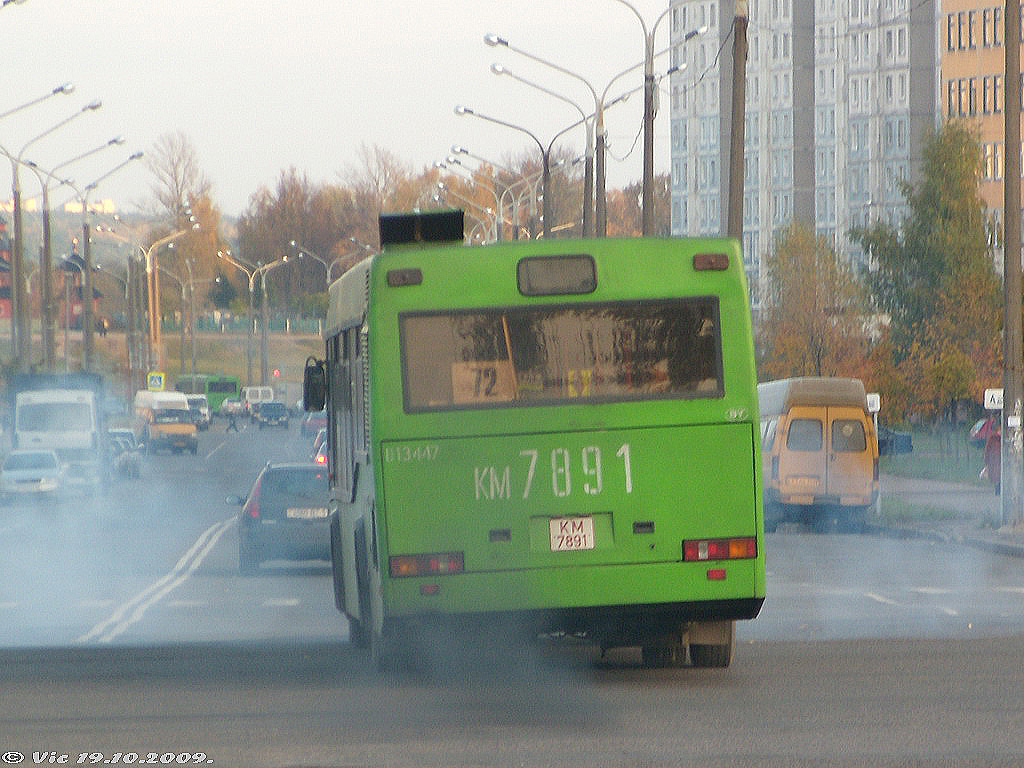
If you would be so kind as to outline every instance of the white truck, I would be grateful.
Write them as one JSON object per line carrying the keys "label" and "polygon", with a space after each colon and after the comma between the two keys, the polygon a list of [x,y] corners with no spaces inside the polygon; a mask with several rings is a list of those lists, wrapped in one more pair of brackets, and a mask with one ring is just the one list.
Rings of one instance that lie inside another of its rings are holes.
{"label": "white truck", "polygon": [[75,374],[26,374],[14,376],[11,381],[13,415],[12,446],[17,449],[37,448],[54,450],[66,468],[64,483],[69,488],[92,492],[101,486],[105,470],[105,434],[102,409],[102,379],[97,374],[79,373]]}

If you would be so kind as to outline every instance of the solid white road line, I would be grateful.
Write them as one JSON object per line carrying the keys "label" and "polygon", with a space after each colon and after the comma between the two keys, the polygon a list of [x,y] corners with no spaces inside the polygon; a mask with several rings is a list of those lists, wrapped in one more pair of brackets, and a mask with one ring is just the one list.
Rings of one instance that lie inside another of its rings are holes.
{"label": "solid white road line", "polygon": [[111,616],[95,625],[91,630],[78,638],[76,642],[82,643],[94,640],[105,643],[110,641],[142,618],[146,610],[182,583],[194,572],[209,553],[223,534],[236,520],[235,515],[214,525],[207,529],[181,558],[169,573],[120,606]]}

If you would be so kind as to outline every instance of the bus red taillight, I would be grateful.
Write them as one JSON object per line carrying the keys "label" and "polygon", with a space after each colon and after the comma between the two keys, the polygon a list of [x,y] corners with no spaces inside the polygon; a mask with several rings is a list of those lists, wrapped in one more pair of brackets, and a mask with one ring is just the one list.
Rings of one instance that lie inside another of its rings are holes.
{"label": "bus red taillight", "polygon": [[410,577],[432,575],[450,575],[464,572],[464,555],[461,551],[448,553],[393,556],[389,558],[389,570],[391,577]]}
{"label": "bus red taillight", "polygon": [[757,557],[757,542],[755,537],[741,537],[728,539],[688,540],[683,542],[684,561],[689,562],[746,559],[752,559]]}

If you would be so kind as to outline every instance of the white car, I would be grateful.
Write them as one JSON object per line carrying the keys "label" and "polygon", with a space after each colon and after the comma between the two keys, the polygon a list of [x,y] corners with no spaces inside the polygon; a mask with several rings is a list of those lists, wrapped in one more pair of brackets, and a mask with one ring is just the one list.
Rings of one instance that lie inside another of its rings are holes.
{"label": "white car", "polygon": [[65,468],[54,451],[37,449],[15,450],[8,454],[0,468],[0,491],[6,496],[42,495],[53,496],[58,492],[62,484]]}

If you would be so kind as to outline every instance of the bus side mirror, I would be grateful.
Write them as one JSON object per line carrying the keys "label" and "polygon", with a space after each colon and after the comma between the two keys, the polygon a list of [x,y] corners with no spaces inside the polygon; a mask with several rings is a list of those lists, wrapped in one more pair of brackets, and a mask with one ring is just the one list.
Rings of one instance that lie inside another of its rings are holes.
{"label": "bus side mirror", "polygon": [[303,383],[303,406],[305,411],[310,412],[320,411],[324,409],[326,400],[327,382],[326,362],[322,360],[317,360],[313,357],[309,357],[306,362]]}

